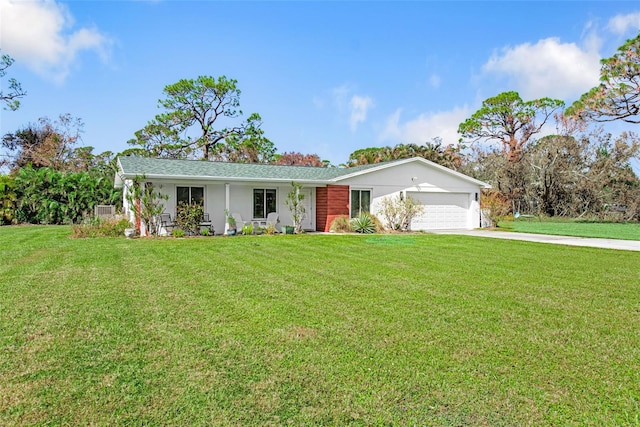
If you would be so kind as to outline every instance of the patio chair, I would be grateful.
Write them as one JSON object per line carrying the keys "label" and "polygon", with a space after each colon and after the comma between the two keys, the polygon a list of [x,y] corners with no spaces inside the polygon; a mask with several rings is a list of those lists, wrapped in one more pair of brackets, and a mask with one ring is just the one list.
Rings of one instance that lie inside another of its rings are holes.
{"label": "patio chair", "polygon": [[164,228],[168,233],[174,226],[174,224],[170,214],[168,213],[162,213],[160,216],[160,224],[161,228]]}
{"label": "patio chair", "polygon": [[199,225],[201,227],[207,227],[211,233],[212,230],[213,232],[212,225],[212,221],[211,221],[209,213],[203,213],[203,217]]}
{"label": "patio chair", "polygon": [[238,232],[241,230],[244,225],[246,225],[250,224],[250,221],[243,221],[242,217],[240,213],[232,213],[232,215],[231,215],[236,221],[236,230],[240,230]]}
{"label": "patio chair", "polygon": [[263,225],[267,227],[273,225],[271,226],[276,227],[279,222],[279,214],[275,212],[270,212],[267,216],[266,220]]}
{"label": "patio chair", "polygon": [[273,225],[275,226],[279,221],[279,214],[275,212],[270,212],[272,213],[269,213],[266,219],[266,225]]}

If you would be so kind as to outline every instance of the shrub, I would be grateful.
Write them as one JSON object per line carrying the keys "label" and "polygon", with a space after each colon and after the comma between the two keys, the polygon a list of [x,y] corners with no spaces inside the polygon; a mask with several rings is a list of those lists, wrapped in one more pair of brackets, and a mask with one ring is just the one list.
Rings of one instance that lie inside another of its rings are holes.
{"label": "shrub", "polygon": [[410,196],[408,195],[404,196],[401,192],[397,197],[386,197],[381,200],[381,204],[380,213],[384,220],[388,229],[406,231],[409,227],[413,218],[423,212],[423,206]]}
{"label": "shrub", "polygon": [[172,236],[178,238],[186,237],[185,236],[185,231],[179,228],[174,228],[172,231]]}
{"label": "shrub", "polygon": [[202,205],[198,204],[189,204],[182,202],[178,206],[175,221],[176,226],[184,232],[193,235],[199,234],[200,225],[199,225],[204,215],[204,209]]}
{"label": "shrub", "polygon": [[481,207],[486,214],[493,226],[497,226],[499,222],[505,220],[511,211],[511,207],[507,196],[503,193],[497,190],[484,190],[481,199]]}
{"label": "shrub", "polygon": [[363,213],[356,217],[351,220],[351,226],[354,231],[358,233],[365,234],[372,234],[376,232],[376,228],[374,219],[368,213]]}
{"label": "shrub", "polygon": [[264,233],[268,235],[274,235],[277,231],[276,226],[273,224],[268,224],[264,229]]}
{"label": "shrub", "polygon": [[345,215],[335,217],[330,226],[330,231],[343,233],[346,232],[353,232],[349,218]]}
{"label": "shrub", "polygon": [[242,226],[242,234],[245,235],[249,235],[253,234],[253,225],[251,224],[247,224]]}
{"label": "shrub", "polygon": [[4,221],[19,222],[39,224],[65,224],[82,223],[84,218],[92,214],[95,204],[116,204],[121,197],[122,191],[113,189],[113,181],[97,172],[64,172],[45,167],[34,169],[31,165],[20,168],[14,178],[6,179],[0,179],[0,215],[5,217]]}
{"label": "shrub", "polygon": [[209,236],[211,233],[209,229],[210,228],[203,228],[200,230],[200,234],[203,236]]}
{"label": "shrub", "polygon": [[124,236],[124,230],[131,227],[130,223],[127,219],[107,218],[91,217],[78,224],[72,225],[72,237],[76,238],[101,237],[119,237]]}
{"label": "shrub", "polygon": [[376,233],[377,232],[381,232],[385,231],[385,228],[383,224],[380,219],[376,216],[371,214],[367,214],[370,216],[374,223]]}
{"label": "shrub", "polygon": [[15,179],[7,175],[0,175],[0,225],[6,224],[10,224],[16,221],[16,208],[18,201],[18,197],[16,191]]}

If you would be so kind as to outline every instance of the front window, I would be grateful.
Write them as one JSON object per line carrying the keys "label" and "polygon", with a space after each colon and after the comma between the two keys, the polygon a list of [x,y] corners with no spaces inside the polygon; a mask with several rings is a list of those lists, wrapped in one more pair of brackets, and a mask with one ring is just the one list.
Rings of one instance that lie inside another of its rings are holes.
{"label": "front window", "polygon": [[276,189],[253,189],[253,219],[265,219],[269,213],[276,212]]}
{"label": "front window", "polygon": [[177,186],[177,205],[180,205],[182,203],[189,204],[193,205],[194,204],[204,205],[204,187],[183,187]]}
{"label": "front window", "polygon": [[370,200],[371,194],[370,190],[351,190],[351,217],[353,218],[358,216],[362,213],[370,213]]}

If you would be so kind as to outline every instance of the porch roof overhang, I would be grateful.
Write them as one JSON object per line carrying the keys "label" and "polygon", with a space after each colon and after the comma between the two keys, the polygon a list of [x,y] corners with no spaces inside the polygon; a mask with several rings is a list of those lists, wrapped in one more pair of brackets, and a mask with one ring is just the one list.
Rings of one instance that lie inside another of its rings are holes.
{"label": "porch roof overhang", "polygon": [[281,183],[285,183],[289,184],[293,181],[302,184],[322,186],[331,183],[324,180],[318,180],[283,178],[255,178],[235,177],[213,176],[204,175],[200,176],[196,175],[177,175],[155,174],[134,174],[118,173],[115,184],[116,188],[122,188],[125,180],[144,175],[149,180],[192,181],[207,181],[211,182],[236,183],[242,182],[271,183],[277,184]]}

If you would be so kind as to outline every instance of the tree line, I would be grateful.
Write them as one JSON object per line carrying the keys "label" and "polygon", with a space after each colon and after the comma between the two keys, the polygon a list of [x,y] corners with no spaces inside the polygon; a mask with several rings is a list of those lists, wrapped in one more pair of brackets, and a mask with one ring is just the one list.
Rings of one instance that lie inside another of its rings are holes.
{"label": "tree line", "polygon": [[[548,98],[525,101],[515,92],[505,92],[484,101],[481,108],[459,126],[461,141],[473,145],[460,171],[492,184],[494,188],[485,197],[493,207],[505,212],[555,216],[586,217],[616,220],[640,220],[640,182],[632,167],[632,160],[640,158],[640,140],[635,132],[624,132],[617,136],[604,132],[598,123],[620,121],[632,124],[640,124],[640,33],[618,48],[614,56],[602,60],[600,84],[584,94],[567,109],[562,101]],[[545,126],[554,125],[557,133],[537,138]]]}
{"label": "tree line", "polygon": [[12,133],[5,134],[2,139],[3,156],[0,160],[0,165],[8,169],[9,173],[0,175],[0,224],[25,223],[50,224],[77,223],[93,213],[94,206],[98,204],[122,204],[122,192],[114,189],[115,157],[113,153],[107,152],[97,155],[93,154],[93,147],[75,147],[79,141],[83,125],[82,121],[66,113],[54,121],[43,117],[35,123],[31,123]]}

